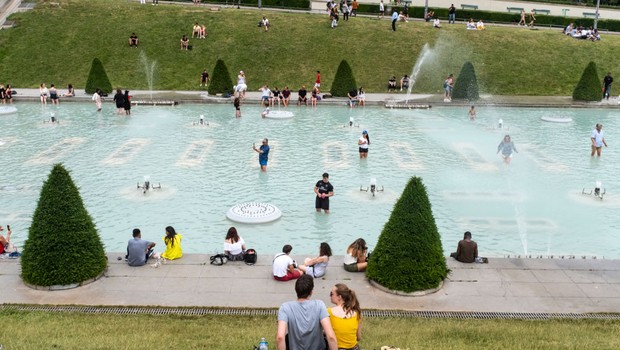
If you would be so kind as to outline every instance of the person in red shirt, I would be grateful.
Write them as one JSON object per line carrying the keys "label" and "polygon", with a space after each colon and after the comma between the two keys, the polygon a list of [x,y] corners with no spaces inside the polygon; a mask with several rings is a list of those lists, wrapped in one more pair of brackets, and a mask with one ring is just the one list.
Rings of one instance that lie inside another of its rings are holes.
{"label": "person in red shirt", "polygon": [[314,86],[317,90],[317,94],[320,93],[320,89],[321,79],[320,71],[317,70],[317,72],[316,81]]}

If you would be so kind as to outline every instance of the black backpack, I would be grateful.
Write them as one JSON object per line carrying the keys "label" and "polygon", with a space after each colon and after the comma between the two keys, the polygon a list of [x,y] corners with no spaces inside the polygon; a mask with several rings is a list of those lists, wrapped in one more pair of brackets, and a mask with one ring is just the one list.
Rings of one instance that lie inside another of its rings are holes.
{"label": "black backpack", "polygon": [[254,265],[257,261],[257,254],[255,250],[253,249],[248,249],[245,251],[244,260],[246,265]]}

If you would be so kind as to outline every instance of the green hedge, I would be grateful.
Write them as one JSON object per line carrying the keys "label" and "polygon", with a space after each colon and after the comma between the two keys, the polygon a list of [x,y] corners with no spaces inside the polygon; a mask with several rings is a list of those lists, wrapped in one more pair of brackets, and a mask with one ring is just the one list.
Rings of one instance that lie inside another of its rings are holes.
{"label": "green hedge", "polygon": [[445,279],[449,272],[446,263],[440,238],[425,187],[419,177],[412,177],[396,204],[388,221],[383,228],[376,247],[370,257],[367,269],[367,277],[388,289],[407,292],[426,290],[438,287],[441,281]]}
{"label": "green hedge", "polygon": [[82,282],[99,276],[107,266],[107,260],[101,240],[91,217],[84,206],[78,190],[66,169],[61,164],[55,164],[47,180],[43,185],[40,196],[24,246],[21,261],[21,272],[23,280],[28,283],[39,286],[66,285]]}
{"label": "green hedge", "polygon": [[475,101],[479,99],[479,89],[476,76],[474,67],[471,62],[467,61],[463,66],[455,82],[453,89],[452,98],[455,99],[464,99],[470,101]]}
{"label": "green hedge", "polygon": [[[456,14],[456,18],[462,20],[472,18],[475,20],[481,19],[486,22],[513,23],[518,23],[520,19],[520,13],[496,12],[473,10],[465,10],[457,9]],[[594,19],[590,18],[577,18],[558,16],[540,15],[536,15],[535,25],[565,27],[572,22],[577,26],[589,27],[594,25]],[[616,32],[620,32],[620,20],[615,20],[599,19],[598,24],[598,28]],[[374,4],[359,4],[358,13],[379,15],[379,6]],[[409,7],[409,17],[418,18],[423,18],[424,12],[424,7]],[[433,8],[429,7],[429,11],[431,10],[435,12],[435,16],[444,19],[448,18],[448,8]],[[403,6],[391,6],[392,10],[402,11]],[[386,16],[390,15],[386,10]],[[390,6],[386,5],[386,9]]]}
{"label": "green hedge", "polygon": [[213,72],[208,88],[208,93],[211,95],[215,95],[219,93],[223,93],[228,92],[232,94],[234,90],[233,87],[233,83],[230,74],[226,65],[221,59],[218,59],[214,68]]}
{"label": "green hedge", "polygon": [[353,90],[357,90],[357,84],[350,66],[346,60],[342,60],[338,68],[332,84],[331,90],[330,92],[332,96],[337,97],[347,97],[349,91]]}
{"label": "green hedge", "polygon": [[87,80],[85,90],[86,94],[93,94],[98,87],[102,92],[107,94],[112,92],[112,86],[108,76],[102,63],[98,58],[94,58],[92,62],[90,71]]}
{"label": "green hedge", "polygon": [[[260,4],[264,7],[282,8],[305,9],[310,9],[310,0],[262,0]],[[231,0],[227,1],[223,0],[214,0],[204,1],[201,2],[204,4],[216,4],[220,5],[224,4],[229,5],[234,5],[236,6],[239,2],[239,0]],[[241,0],[240,3],[241,6],[258,6],[258,0]],[[191,3],[193,0],[171,0],[177,2],[186,2]]]}
{"label": "green hedge", "polygon": [[576,86],[573,95],[573,100],[588,101],[600,101],[602,98],[602,92],[601,88],[602,84],[599,78],[597,68],[595,63],[592,60],[585,68],[580,80]]}

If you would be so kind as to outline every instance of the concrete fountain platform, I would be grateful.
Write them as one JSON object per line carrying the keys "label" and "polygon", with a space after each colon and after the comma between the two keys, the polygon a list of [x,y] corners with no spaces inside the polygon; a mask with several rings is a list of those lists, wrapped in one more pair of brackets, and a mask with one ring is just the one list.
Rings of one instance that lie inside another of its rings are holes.
{"label": "concrete fountain platform", "polygon": [[[314,298],[320,299],[329,305],[329,291],[335,283],[344,283],[356,291],[364,309],[434,311],[537,313],[620,313],[620,264],[618,260],[591,259],[553,259],[489,258],[489,264],[461,264],[448,257],[448,266],[452,271],[441,290],[433,294],[420,297],[404,297],[385,293],[371,286],[362,273],[347,273],[342,267],[342,255],[331,258],[326,277],[315,280]],[[76,289],[50,292],[30,289],[21,281],[19,260],[0,259],[0,304],[98,305],[121,306],[214,307],[277,308],[283,302],[295,299],[294,282],[278,282],[271,278],[271,255],[263,255],[259,253],[258,264],[249,267],[241,262],[230,262],[223,266],[209,265],[209,255],[190,254],[156,268],[150,266],[130,267],[123,261],[116,260],[124,253],[108,253],[109,267],[105,277],[93,283]],[[296,261],[303,261],[304,256],[295,256]]]}

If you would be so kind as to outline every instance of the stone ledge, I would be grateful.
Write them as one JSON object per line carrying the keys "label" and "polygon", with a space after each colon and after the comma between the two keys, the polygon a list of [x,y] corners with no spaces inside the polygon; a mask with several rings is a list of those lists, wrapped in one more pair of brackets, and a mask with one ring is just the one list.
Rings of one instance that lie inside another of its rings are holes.
{"label": "stone ledge", "polygon": [[413,297],[425,296],[431,294],[435,293],[440,290],[443,286],[444,282],[442,279],[439,286],[436,288],[408,293],[401,291],[391,290],[383,286],[372,280],[369,280],[369,283],[374,287],[384,292],[400,296]]}
{"label": "stone ledge", "polygon": [[36,285],[28,284],[30,283],[23,282],[26,286],[32,289],[38,290],[49,291],[56,291],[72,289],[92,283],[104,277],[107,272],[108,268],[106,267],[102,273],[95,277],[81,282],[65,285],[40,286]]}

